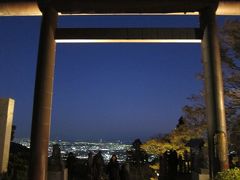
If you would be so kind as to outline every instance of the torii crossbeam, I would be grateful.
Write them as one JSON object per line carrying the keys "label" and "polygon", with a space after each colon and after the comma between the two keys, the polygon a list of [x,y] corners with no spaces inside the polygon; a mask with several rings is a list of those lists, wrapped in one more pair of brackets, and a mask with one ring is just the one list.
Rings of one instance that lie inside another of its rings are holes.
{"label": "torii crossbeam", "polygon": [[41,16],[42,14],[41,9],[47,6],[51,6],[53,8],[57,11],[59,15],[80,15],[84,14],[89,15],[129,15],[133,14],[142,15],[150,14],[155,15],[163,14],[184,15],[197,15],[199,11],[205,8],[212,6],[216,6],[216,15],[240,15],[240,1],[238,0],[176,0],[53,0],[47,1],[41,0],[37,1],[31,0],[0,0],[0,16]]}

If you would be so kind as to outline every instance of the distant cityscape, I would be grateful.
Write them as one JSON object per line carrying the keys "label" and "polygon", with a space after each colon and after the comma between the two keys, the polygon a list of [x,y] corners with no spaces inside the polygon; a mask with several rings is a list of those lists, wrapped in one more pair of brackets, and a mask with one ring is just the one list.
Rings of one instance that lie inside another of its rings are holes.
{"label": "distant cityscape", "polygon": [[[90,142],[74,141],[70,141],[57,140],[53,141],[50,141],[49,144],[48,153],[50,157],[52,153],[52,148],[54,144],[59,144],[61,149],[61,153],[64,160],[65,159],[67,158],[68,153],[72,152],[77,158],[82,159],[87,159],[88,155],[89,152],[96,153],[101,150],[104,159],[107,163],[108,162],[112,155],[115,154],[117,155],[119,161],[121,162],[126,160],[127,154],[126,156],[126,151],[130,149],[132,145],[122,143],[121,141],[111,142],[102,142],[101,140],[98,142]],[[19,138],[14,140],[14,142],[18,143],[28,148],[30,148],[30,139],[24,138]]]}

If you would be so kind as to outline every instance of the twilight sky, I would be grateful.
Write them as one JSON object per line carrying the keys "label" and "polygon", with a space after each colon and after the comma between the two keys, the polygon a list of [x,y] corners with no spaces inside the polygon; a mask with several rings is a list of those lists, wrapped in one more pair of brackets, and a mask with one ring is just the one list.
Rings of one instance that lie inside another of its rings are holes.
{"label": "twilight sky", "polygon": [[[147,138],[157,134],[171,131],[175,126],[178,119],[182,114],[182,107],[190,102],[185,98],[199,91],[202,87],[202,82],[196,80],[196,74],[202,70],[200,44],[57,44],[53,105],[51,139],[82,140],[118,140],[132,140],[136,138]],[[16,137],[30,137],[34,85],[40,23],[41,17],[0,17],[0,97],[13,97],[16,101],[14,119],[14,123],[17,127]],[[135,16],[83,16],[79,17],[59,17],[59,27],[198,27],[198,17],[184,16],[177,17],[173,16],[143,16],[139,17]],[[219,18],[222,24],[223,18]]]}

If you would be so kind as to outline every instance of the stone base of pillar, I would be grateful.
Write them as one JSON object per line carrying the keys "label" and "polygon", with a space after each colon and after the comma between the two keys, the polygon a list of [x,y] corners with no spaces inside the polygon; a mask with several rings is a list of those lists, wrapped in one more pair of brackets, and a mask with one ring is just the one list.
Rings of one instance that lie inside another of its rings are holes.
{"label": "stone base of pillar", "polygon": [[68,169],[66,168],[61,171],[48,171],[48,180],[68,180]]}
{"label": "stone base of pillar", "polygon": [[192,175],[192,180],[210,180],[209,171],[208,169],[201,169],[200,172],[194,172],[193,170]]}

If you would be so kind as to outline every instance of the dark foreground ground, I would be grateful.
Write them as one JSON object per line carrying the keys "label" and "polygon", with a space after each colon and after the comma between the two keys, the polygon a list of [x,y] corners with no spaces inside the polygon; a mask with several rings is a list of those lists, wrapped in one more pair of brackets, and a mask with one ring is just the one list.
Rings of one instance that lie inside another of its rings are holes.
{"label": "dark foreground ground", "polygon": [[186,174],[188,175],[182,175],[176,178],[178,179],[175,180],[191,180],[191,174]]}
{"label": "dark foreground ground", "polygon": [[191,174],[183,174],[181,175],[177,175],[175,178],[171,177],[162,176],[162,178],[160,175],[159,180],[191,180]]}

